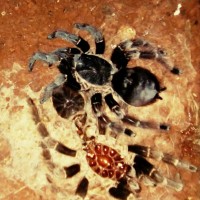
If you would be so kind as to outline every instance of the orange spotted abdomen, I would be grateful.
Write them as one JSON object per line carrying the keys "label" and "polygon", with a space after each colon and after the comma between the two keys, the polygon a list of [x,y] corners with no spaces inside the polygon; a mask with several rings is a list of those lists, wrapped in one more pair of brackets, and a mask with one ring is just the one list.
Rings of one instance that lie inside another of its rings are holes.
{"label": "orange spotted abdomen", "polygon": [[117,151],[105,145],[98,143],[93,142],[89,143],[86,150],[87,154],[86,158],[89,165],[96,173],[103,177],[107,177],[113,179],[118,180],[126,175],[129,170],[130,170],[130,166],[125,163],[123,159]]}

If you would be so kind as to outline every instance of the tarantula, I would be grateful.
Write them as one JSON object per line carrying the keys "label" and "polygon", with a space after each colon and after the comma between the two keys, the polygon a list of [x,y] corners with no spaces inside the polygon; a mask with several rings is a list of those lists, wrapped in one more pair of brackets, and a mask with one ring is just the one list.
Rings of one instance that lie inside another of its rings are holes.
{"label": "tarantula", "polygon": [[[157,77],[148,70],[139,66],[131,68],[127,68],[128,62],[132,59],[155,59],[174,74],[178,75],[181,71],[177,68],[169,65],[164,51],[141,39],[130,39],[118,44],[112,53],[111,60],[106,60],[102,55],[105,49],[105,41],[101,32],[91,25],[78,23],[74,26],[79,29],[88,31],[94,37],[96,46],[96,52],[94,55],[90,50],[89,43],[79,36],[60,30],[54,32],[48,36],[48,39],[59,38],[72,42],[77,48],[61,48],[49,53],[37,52],[30,58],[29,65],[29,70],[32,71],[36,60],[40,60],[48,63],[50,67],[53,63],[59,63],[58,68],[61,74],[51,83],[45,88],[44,93],[40,101],[44,103],[48,98],[52,97],[53,105],[59,115],[64,118],[68,118],[75,115],[80,111],[84,109],[86,99],[90,99],[92,110],[97,120],[98,128],[100,134],[104,134],[108,126],[114,132],[118,134],[123,133],[129,137],[134,134],[132,130],[126,126],[130,125],[145,128],[151,128],[165,130],[170,130],[168,125],[139,120],[135,117],[126,114],[120,105],[121,103],[133,106],[145,106],[154,102],[158,99],[162,99],[158,94],[166,88],[161,87]],[[113,187],[109,189],[110,194],[117,198],[126,199],[132,191],[129,183],[131,183],[129,173],[134,168],[137,177],[148,176],[155,184],[164,182],[179,191],[183,185],[163,177],[145,157],[161,160],[172,165],[184,168],[193,172],[198,171],[196,167],[178,160],[167,154],[162,153],[141,145],[128,145],[128,151],[135,153],[134,164],[131,166],[125,163],[123,159],[117,151],[110,147],[96,142],[94,137],[88,138],[83,127],[86,123],[87,111],[81,118],[79,117],[74,120],[79,132],[85,143],[86,158],[90,167],[98,174],[103,177],[107,177],[117,181],[117,187]],[[88,181],[85,176],[77,188],[77,194],[83,197],[87,194]],[[58,142],[56,150],[67,155],[72,156],[76,155],[75,151]],[[104,101],[109,108],[118,118],[121,124],[110,119],[103,110]],[[80,165],[74,165],[65,169],[67,176],[71,177],[80,171]],[[117,102],[116,98],[121,99],[121,102]]]}

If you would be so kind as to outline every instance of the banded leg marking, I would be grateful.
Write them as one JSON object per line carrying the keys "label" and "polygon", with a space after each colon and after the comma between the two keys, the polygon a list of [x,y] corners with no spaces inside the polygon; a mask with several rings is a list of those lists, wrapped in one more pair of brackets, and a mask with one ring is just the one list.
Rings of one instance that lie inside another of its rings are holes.
{"label": "banded leg marking", "polygon": [[86,24],[77,23],[73,25],[76,26],[74,27],[81,30],[85,30],[87,31],[94,37],[96,46],[96,54],[103,54],[105,49],[105,41],[103,36],[101,32],[96,28],[90,25]]}
{"label": "banded leg marking", "polygon": [[170,126],[163,124],[158,125],[152,122],[149,122],[141,121],[133,117],[128,115],[124,115],[119,105],[115,100],[112,95],[113,94],[109,94],[105,96],[105,100],[107,104],[111,111],[112,111],[120,118],[123,123],[138,127],[144,128],[148,128],[159,129],[168,131]]}

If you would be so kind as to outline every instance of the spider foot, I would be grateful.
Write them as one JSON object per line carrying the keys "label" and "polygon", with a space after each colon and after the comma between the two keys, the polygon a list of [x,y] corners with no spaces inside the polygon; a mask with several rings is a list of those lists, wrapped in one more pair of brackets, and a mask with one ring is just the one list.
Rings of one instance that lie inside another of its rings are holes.
{"label": "spider foot", "polygon": [[80,39],[79,37],[74,34],[69,33],[65,31],[59,30],[53,32],[47,36],[47,39],[51,39],[49,40],[56,38],[61,38],[61,39],[69,41],[75,44],[77,44]]}

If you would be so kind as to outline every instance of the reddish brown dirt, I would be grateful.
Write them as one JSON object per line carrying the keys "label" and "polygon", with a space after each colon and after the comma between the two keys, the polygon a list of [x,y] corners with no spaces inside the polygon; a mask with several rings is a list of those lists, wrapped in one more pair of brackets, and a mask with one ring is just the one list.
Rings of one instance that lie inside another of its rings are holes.
{"label": "reddish brown dirt", "polygon": [[[26,143],[18,147],[17,144],[20,140],[27,141],[37,138],[37,132],[32,130],[33,123],[25,100],[30,96],[38,100],[42,87],[49,83],[58,73],[56,68],[47,69],[46,65],[39,63],[32,73],[28,72],[27,63],[33,52],[40,51],[48,52],[57,48],[72,45],[60,40],[50,41],[46,40],[47,35],[57,29],[63,29],[76,34],[80,33],[72,27],[75,22],[81,22],[91,24],[101,29],[105,36],[107,47],[105,55],[108,59],[113,46],[126,38],[136,31],[136,35],[163,47],[169,52],[169,56],[183,72],[179,78],[173,76],[166,70],[155,63],[156,68],[152,68],[154,61],[137,61],[133,64],[148,66],[155,74],[159,76],[162,83],[167,86],[167,92],[162,95],[164,100],[159,102],[149,115],[137,109],[136,113],[152,120],[165,120],[172,125],[171,135],[153,135],[152,139],[144,140],[145,145],[152,146],[171,153],[180,158],[186,160],[195,165],[200,166],[200,134],[199,130],[200,74],[200,2],[196,0],[189,1],[173,0],[164,1],[160,0],[144,1],[130,0],[121,1],[117,0],[77,0],[73,1],[67,0],[25,0],[21,1],[15,0],[5,0],[0,2],[0,92],[1,96],[0,105],[2,115],[0,121],[0,130],[1,134],[0,141],[0,199],[6,200],[11,199],[54,199],[59,200],[63,198],[56,194],[64,189],[53,183],[49,186],[41,183],[41,189],[38,185],[43,174],[39,175],[41,168],[36,166],[34,171],[24,171],[32,168],[32,162],[34,158],[31,153],[27,153],[27,157],[23,157],[23,153],[20,148],[24,147],[24,153],[26,153]],[[187,172],[179,170],[185,186],[181,192],[176,192],[169,189],[159,189],[143,186],[140,195],[141,199],[151,199],[196,200],[200,199],[200,174]],[[108,194],[104,185],[98,185],[101,190],[101,196],[90,193],[90,199],[112,199]],[[33,148],[33,152],[38,152],[39,143],[37,139],[34,145],[27,149]],[[174,15],[179,3],[181,6],[179,15]],[[80,34],[89,39],[93,47],[92,39],[84,32]],[[70,199],[78,199],[72,191]],[[48,108],[39,108],[46,113]],[[64,194],[68,195],[70,193],[68,189]],[[28,121],[21,123],[22,118]],[[90,191],[95,191],[94,186]]]}

